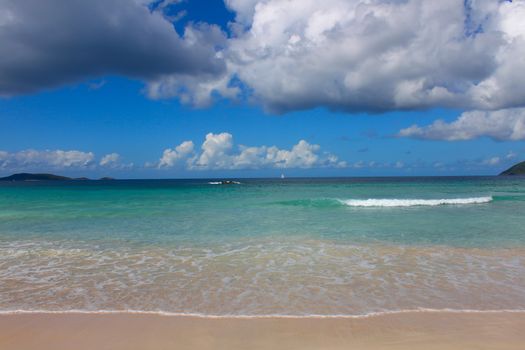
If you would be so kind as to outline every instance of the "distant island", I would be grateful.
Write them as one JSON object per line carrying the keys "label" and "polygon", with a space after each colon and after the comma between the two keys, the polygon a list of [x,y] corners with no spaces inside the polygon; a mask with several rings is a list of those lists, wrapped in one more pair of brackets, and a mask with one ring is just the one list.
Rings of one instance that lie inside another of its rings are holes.
{"label": "distant island", "polygon": [[[9,176],[0,178],[0,181],[72,181],[70,180],[82,181],[91,180],[85,177],[78,178],[74,178],[44,173],[36,173],[38,174],[30,173],[18,173]],[[105,180],[115,180],[112,178],[108,177],[104,177],[99,180],[107,181]]]}
{"label": "distant island", "polygon": [[525,175],[525,161],[523,161],[502,172],[500,175],[501,176],[520,175]]}

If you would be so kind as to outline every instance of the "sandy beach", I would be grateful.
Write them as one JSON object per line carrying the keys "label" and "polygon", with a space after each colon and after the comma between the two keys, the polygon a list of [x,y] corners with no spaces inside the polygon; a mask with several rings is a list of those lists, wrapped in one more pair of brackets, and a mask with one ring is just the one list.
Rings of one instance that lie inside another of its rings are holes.
{"label": "sandy beach", "polygon": [[403,313],[379,315],[362,318],[211,318],[187,316],[167,316],[144,314],[48,314],[44,313],[0,315],[0,349],[18,350],[105,349],[314,349],[523,349],[525,345],[525,313],[492,312],[484,313],[440,312],[408,312]]}

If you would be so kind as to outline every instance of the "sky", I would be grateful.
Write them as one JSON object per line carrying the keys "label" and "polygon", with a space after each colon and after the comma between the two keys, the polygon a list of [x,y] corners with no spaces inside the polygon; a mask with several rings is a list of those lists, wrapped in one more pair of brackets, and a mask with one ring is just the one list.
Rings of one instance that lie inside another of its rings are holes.
{"label": "sky", "polygon": [[481,0],[325,0],[99,0],[0,0],[0,177],[19,172],[48,172],[73,176],[132,178],[205,178],[228,177],[327,176],[495,175],[525,157],[525,1]]}

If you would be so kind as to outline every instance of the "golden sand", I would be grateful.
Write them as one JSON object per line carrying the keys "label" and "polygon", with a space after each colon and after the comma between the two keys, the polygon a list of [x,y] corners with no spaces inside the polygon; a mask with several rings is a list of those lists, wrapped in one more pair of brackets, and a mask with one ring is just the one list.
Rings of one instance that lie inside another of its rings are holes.
{"label": "golden sand", "polygon": [[442,312],[408,312],[357,318],[211,318],[185,316],[167,316],[140,314],[48,314],[42,313],[6,315],[0,315],[0,350],[14,350],[109,349],[113,350],[178,349],[226,349],[230,350],[241,349],[451,349],[525,349],[525,313],[494,312],[488,313]]}

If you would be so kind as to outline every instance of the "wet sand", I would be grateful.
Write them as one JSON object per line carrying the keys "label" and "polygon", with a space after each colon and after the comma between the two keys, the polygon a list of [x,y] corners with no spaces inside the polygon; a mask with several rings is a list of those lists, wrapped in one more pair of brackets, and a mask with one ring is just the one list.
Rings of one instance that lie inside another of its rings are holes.
{"label": "wet sand", "polygon": [[407,312],[358,318],[212,318],[186,316],[166,316],[146,314],[51,314],[41,313],[0,315],[0,349],[18,350],[105,349],[119,350],[148,349],[273,349],[454,349],[525,349],[525,313],[492,312],[486,313],[440,312]]}

